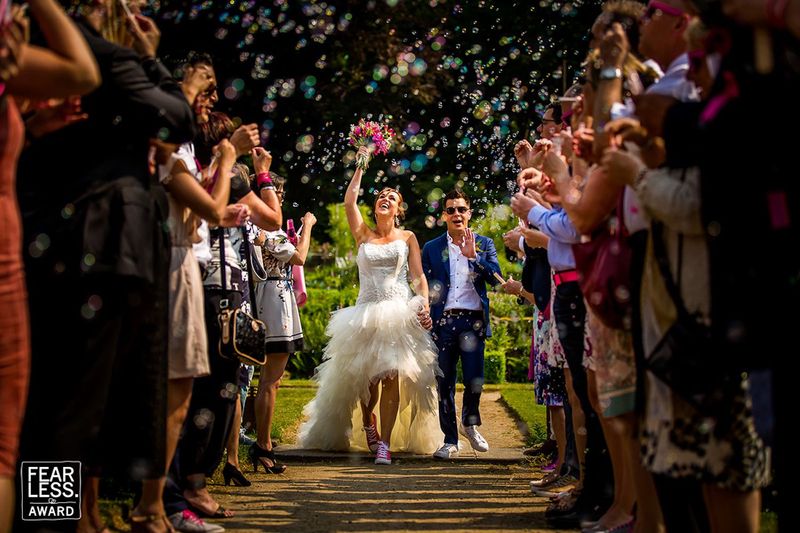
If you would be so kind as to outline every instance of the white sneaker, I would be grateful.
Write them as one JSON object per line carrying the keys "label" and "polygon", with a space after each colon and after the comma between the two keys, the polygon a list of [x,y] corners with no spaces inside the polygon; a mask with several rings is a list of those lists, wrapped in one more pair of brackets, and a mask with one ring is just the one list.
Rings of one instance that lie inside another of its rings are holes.
{"label": "white sneaker", "polygon": [[180,532],[201,533],[219,533],[225,531],[223,527],[216,524],[212,524],[204,521],[198,517],[195,513],[187,509],[170,515],[168,518],[175,530]]}
{"label": "white sneaker", "polygon": [[460,433],[468,439],[472,447],[475,451],[486,452],[489,450],[489,446],[487,442],[484,438],[478,431],[476,426],[465,426],[459,426]]}
{"label": "white sneaker", "polygon": [[433,453],[433,457],[439,459],[448,459],[453,458],[458,456],[458,447],[455,445],[446,443],[436,451]]}
{"label": "white sneaker", "polygon": [[388,445],[384,442],[380,441],[377,448],[376,457],[374,463],[377,465],[391,465],[391,456]]}

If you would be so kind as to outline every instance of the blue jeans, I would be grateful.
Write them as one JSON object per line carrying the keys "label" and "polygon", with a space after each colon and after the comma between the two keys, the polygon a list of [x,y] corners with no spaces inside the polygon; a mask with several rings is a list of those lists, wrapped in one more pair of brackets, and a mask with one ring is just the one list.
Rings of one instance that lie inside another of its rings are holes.
{"label": "blue jeans", "polygon": [[482,310],[473,313],[447,316],[443,317],[435,327],[433,336],[439,353],[438,360],[443,376],[437,378],[438,386],[440,426],[445,436],[444,443],[458,445],[458,433],[456,421],[455,392],[458,359],[461,359],[464,383],[465,387],[462,410],[462,422],[464,426],[481,425],[479,405],[484,377],[485,324]]}

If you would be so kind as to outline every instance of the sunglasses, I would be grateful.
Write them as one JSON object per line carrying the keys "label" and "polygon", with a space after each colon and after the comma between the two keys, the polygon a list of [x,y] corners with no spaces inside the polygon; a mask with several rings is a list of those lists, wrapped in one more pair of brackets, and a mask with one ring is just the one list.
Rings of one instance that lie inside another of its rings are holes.
{"label": "sunglasses", "polygon": [[649,20],[657,16],[666,15],[670,15],[676,17],[680,17],[686,14],[682,9],[654,0],[652,0],[648,5],[645,12],[642,17],[642,20]]}
{"label": "sunglasses", "polygon": [[463,206],[459,206],[457,207],[447,207],[444,211],[449,215],[454,215],[457,209],[458,213],[463,214],[469,211],[469,207]]}

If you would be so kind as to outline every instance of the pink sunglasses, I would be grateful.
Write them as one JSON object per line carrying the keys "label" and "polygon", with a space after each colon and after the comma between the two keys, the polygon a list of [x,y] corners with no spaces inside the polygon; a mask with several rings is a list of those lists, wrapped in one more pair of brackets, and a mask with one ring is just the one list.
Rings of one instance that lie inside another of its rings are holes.
{"label": "pink sunglasses", "polygon": [[685,12],[679,8],[667,4],[656,0],[651,0],[648,5],[644,14],[642,17],[643,20],[648,20],[654,17],[658,13],[679,17],[685,15]]}

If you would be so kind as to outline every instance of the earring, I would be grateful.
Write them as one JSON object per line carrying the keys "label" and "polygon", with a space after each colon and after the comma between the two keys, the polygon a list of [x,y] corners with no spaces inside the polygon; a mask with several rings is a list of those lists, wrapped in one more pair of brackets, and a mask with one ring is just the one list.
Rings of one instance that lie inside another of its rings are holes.
{"label": "earring", "polygon": [[399,227],[400,225],[400,220],[398,216],[397,215],[394,217],[395,227]]}

